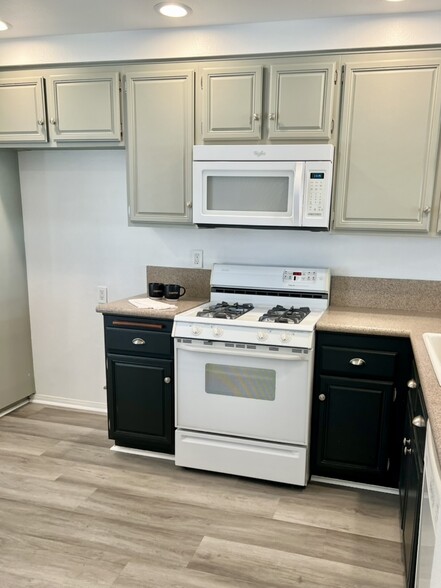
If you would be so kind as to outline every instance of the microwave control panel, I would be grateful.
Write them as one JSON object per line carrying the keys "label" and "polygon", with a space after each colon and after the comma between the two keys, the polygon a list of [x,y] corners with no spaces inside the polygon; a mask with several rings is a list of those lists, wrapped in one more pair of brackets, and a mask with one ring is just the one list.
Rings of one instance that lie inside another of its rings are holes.
{"label": "microwave control panel", "polygon": [[318,226],[329,227],[329,221],[331,195],[332,175],[332,167],[330,162],[307,162],[305,168],[305,192],[303,205],[302,226]]}

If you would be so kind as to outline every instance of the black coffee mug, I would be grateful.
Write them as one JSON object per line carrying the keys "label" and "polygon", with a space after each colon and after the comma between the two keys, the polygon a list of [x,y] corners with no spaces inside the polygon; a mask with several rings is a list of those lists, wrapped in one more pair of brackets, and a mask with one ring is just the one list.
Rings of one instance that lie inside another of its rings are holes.
{"label": "black coffee mug", "polygon": [[164,296],[164,292],[165,288],[163,283],[159,283],[153,282],[148,284],[148,289],[149,297],[152,298],[161,298]]}
{"label": "black coffee mug", "polygon": [[185,295],[186,291],[185,287],[181,286],[177,284],[166,284],[164,288],[165,297],[166,299],[175,300]]}

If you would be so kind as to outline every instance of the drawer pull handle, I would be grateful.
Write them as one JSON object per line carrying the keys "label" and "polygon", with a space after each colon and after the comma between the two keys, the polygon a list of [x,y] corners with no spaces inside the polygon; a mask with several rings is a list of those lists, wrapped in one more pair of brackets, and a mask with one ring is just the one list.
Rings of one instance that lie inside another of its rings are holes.
{"label": "drawer pull handle", "polygon": [[361,358],[352,358],[349,362],[351,365],[356,366],[361,366],[365,365],[366,361]]}
{"label": "drawer pull handle", "polygon": [[126,321],[120,321],[114,320],[116,321],[112,321],[112,325],[118,327],[133,327],[151,329],[155,329],[159,330],[164,329],[164,325],[162,324],[158,324],[142,323]]}
{"label": "drawer pull handle", "polygon": [[414,417],[412,421],[412,424],[417,427],[421,428],[425,428],[426,426],[426,422],[423,416],[419,415],[415,417]]}
{"label": "drawer pull handle", "polygon": [[134,338],[132,341],[133,344],[136,345],[143,345],[145,344],[145,340],[141,338]]}

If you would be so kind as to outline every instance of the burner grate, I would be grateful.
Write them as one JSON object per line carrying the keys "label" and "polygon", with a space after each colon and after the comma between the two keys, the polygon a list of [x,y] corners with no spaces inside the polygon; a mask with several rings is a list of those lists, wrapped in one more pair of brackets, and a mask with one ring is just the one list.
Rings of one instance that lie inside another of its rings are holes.
{"label": "burner grate", "polygon": [[264,322],[296,324],[300,323],[310,312],[310,307],[303,307],[297,308],[291,307],[288,309],[280,305],[278,305],[266,311],[266,313],[259,317],[259,321]]}
{"label": "burner grate", "polygon": [[230,320],[234,320],[253,309],[254,305],[249,303],[239,304],[238,302],[234,303],[221,302],[207,307],[198,312],[196,316],[208,318],[217,318]]}

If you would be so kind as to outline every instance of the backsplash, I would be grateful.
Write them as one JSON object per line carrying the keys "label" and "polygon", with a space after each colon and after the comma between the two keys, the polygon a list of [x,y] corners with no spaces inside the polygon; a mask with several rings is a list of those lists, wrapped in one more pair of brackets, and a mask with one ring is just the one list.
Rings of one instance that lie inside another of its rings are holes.
{"label": "backsplash", "polygon": [[201,269],[154,266],[146,266],[146,274],[147,284],[150,282],[158,282],[166,284],[178,284],[186,288],[186,298],[193,299],[202,299],[206,300],[210,298],[210,280],[211,270]]}
{"label": "backsplash", "polygon": [[430,312],[441,312],[441,281],[371,278],[332,276],[331,287],[331,305],[336,306],[367,308],[388,310]]}

